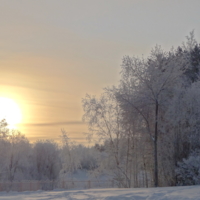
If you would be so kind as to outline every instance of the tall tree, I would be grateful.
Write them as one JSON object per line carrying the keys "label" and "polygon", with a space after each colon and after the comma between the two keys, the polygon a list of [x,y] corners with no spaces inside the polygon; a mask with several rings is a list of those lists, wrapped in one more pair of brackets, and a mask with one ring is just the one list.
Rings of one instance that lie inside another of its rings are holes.
{"label": "tall tree", "polygon": [[178,79],[182,73],[178,64],[175,60],[173,52],[167,53],[163,52],[159,46],[156,46],[152,51],[150,57],[146,60],[127,56],[123,58],[122,69],[122,76],[121,83],[119,87],[116,91],[116,95],[119,102],[122,108],[126,110],[128,107],[128,113],[131,110],[139,115],[143,123],[143,127],[145,127],[151,138],[153,142],[154,146],[154,186],[157,187],[158,185],[158,153],[157,144],[159,133],[159,129],[162,125],[162,112],[164,111],[165,107],[170,101],[170,99],[173,95],[174,88],[178,83]]}

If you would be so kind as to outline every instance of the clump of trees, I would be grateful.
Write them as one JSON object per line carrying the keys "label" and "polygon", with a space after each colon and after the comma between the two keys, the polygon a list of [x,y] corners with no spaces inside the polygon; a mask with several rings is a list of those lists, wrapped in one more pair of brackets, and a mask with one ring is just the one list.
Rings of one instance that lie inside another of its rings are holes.
{"label": "clump of trees", "polygon": [[59,180],[65,181],[69,180],[73,180],[73,175],[79,170],[89,171],[92,170],[98,166],[97,158],[98,152],[94,147],[87,148],[82,145],[78,145],[72,142],[67,135],[66,131],[62,131],[60,143],[50,140],[39,140],[32,144],[29,141],[26,137],[16,130],[11,130],[7,128],[7,124],[5,120],[1,120],[0,123],[0,181],[9,181],[34,180],[48,180],[52,181]]}
{"label": "clump of trees", "polygon": [[189,166],[182,174],[183,169],[193,159],[199,159],[199,157],[194,155],[191,158],[191,153],[200,149],[200,103],[199,99],[200,91],[200,46],[194,38],[194,31],[186,38],[186,42],[176,49],[172,48],[169,52],[165,52],[160,46],[156,46],[151,52],[149,57],[143,58],[125,56],[122,60],[122,64],[120,84],[110,88],[106,88],[99,98],[94,96],[88,95],[82,100],[84,111],[83,119],[87,123],[91,134],[103,141],[106,155],[102,164],[106,169],[111,171],[110,174],[120,187],[156,186],[168,186],[180,184],[193,184],[199,182],[199,175],[195,177],[198,181],[186,181],[187,177],[187,171],[191,175]]}

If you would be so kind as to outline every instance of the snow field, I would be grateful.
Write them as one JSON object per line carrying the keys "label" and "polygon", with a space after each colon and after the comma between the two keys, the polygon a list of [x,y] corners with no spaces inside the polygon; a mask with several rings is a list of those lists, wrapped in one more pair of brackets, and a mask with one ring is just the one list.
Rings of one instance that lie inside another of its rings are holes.
{"label": "snow field", "polygon": [[112,200],[129,200],[127,199],[136,200],[188,200],[188,199],[192,200],[196,200],[200,199],[200,186],[187,186],[183,187],[171,187],[149,188],[139,188],[121,189],[117,188],[109,189],[100,189],[78,190],[72,190],[66,191],[60,190],[54,191],[50,191],[22,192],[10,192],[8,193],[4,192],[0,192],[0,199],[5,200],[46,200],[50,199],[59,200]]}

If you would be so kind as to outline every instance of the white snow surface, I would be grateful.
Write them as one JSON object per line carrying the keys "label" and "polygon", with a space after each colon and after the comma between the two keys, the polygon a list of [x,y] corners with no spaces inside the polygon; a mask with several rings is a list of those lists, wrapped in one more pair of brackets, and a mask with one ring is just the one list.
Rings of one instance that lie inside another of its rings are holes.
{"label": "white snow surface", "polygon": [[117,188],[107,189],[99,189],[77,190],[70,190],[66,191],[63,190],[51,191],[19,192],[0,192],[0,199],[7,200],[46,200],[50,199],[59,200],[66,200],[64,199],[73,200],[125,200],[129,199],[134,200],[184,200],[189,199],[196,200],[200,199],[200,186],[185,186],[183,187],[171,187],[149,188],[141,188],[121,189]]}

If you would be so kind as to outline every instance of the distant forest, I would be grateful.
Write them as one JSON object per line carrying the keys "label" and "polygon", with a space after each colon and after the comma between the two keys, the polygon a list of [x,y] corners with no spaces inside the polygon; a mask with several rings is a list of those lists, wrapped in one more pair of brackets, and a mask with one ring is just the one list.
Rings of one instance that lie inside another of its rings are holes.
{"label": "distant forest", "polygon": [[28,139],[17,131],[8,129],[6,121],[2,120],[0,123],[0,181],[7,180],[11,181],[18,180],[63,180],[72,179],[74,173],[78,170],[83,170],[97,178],[103,175],[114,181],[116,186],[121,187],[141,187],[187,185],[193,185],[200,184],[200,63],[200,45],[196,40],[194,36],[194,32],[191,32],[184,42],[178,48],[173,48],[169,51],[165,51],[158,45],[153,48],[147,58],[124,56],[122,60],[119,85],[111,86],[104,88],[102,94],[98,97],[88,94],[82,99],[83,111],[84,109],[83,121],[87,123],[89,131],[88,138],[97,144],[91,147],[85,147],[82,145],[78,145],[71,141],[66,132],[63,129],[60,144],[50,140],[41,140],[31,144]]}

